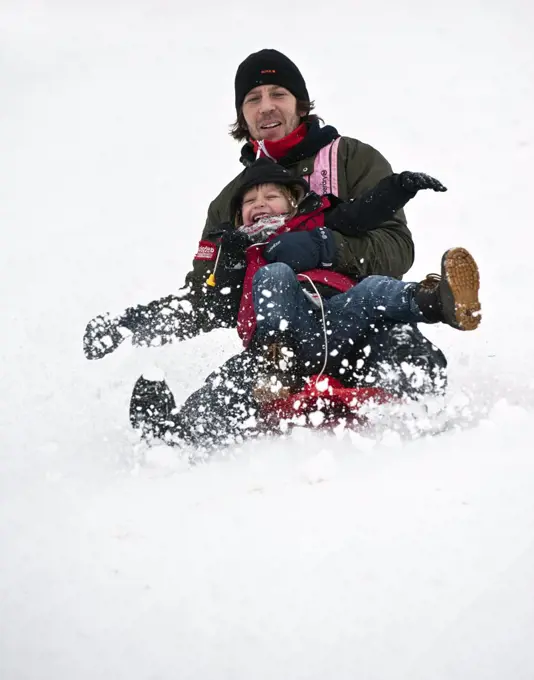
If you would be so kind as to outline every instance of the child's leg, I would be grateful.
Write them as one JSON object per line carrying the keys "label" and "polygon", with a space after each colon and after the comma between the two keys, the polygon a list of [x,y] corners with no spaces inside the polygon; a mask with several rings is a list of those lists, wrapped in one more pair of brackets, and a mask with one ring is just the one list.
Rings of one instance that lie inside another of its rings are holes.
{"label": "child's leg", "polygon": [[323,332],[318,309],[304,292],[294,271],[287,265],[283,263],[271,263],[263,267],[255,274],[253,282],[253,299],[257,322],[257,336],[261,339],[268,336],[277,337],[288,333],[299,346],[299,352],[306,359],[316,354],[323,355]]}
{"label": "child's leg", "polygon": [[467,250],[460,248],[452,248],[443,254],[441,266],[441,275],[429,275],[422,283],[406,283],[389,277],[379,276],[369,276],[347,292],[336,296],[328,303],[328,308],[333,336],[338,332],[342,335],[349,333],[352,337],[365,334],[376,321],[391,321],[399,323],[432,323],[441,322],[461,330],[473,330],[478,327],[481,317],[478,297],[479,285],[479,275],[477,263]]}
{"label": "child's leg", "polygon": [[402,323],[415,323],[425,321],[425,318],[414,301],[414,294],[417,284],[413,283],[406,283],[393,278],[382,276],[369,276],[345,293],[337,295],[327,301],[327,318],[333,335],[337,335],[340,330],[354,338],[363,335],[368,332],[375,322],[386,320]]}

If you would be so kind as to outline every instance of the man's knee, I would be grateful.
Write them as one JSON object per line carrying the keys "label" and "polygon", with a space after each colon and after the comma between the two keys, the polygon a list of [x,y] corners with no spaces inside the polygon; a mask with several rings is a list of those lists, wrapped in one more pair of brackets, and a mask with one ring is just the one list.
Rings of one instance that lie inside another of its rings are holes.
{"label": "man's knee", "polygon": [[447,387],[447,361],[442,351],[427,339],[415,325],[385,324],[377,328],[377,332],[369,335],[372,364],[379,367],[380,376],[379,381],[391,390],[407,396],[414,396],[432,393],[442,393]]}

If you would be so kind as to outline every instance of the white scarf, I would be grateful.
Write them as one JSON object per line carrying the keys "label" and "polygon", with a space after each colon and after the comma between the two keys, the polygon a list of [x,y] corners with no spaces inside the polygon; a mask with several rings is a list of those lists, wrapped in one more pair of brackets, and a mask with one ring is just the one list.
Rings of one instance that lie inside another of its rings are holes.
{"label": "white scarf", "polygon": [[238,229],[246,234],[254,243],[260,243],[266,241],[268,237],[285,224],[289,218],[289,214],[282,214],[280,215],[264,216],[249,225],[243,225]]}

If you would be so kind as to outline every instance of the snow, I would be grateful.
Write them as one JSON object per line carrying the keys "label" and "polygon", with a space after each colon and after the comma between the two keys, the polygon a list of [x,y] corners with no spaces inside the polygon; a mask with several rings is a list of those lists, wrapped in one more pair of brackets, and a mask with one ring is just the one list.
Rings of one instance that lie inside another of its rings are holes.
{"label": "snow", "polygon": [[[260,10],[239,0],[227,3],[109,2],[4,0],[0,9],[2,104],[0,111],[0,215],[1,371],[4,389],[0,417],[0,678],[8,680],[59,678],[342,678],[433,680],[534,679],[534,538],[534,395],[531,198],[534,83],[533,8],[526,0],[435,4],[414,0],[369,4],[335,0],[328,5],[272,3]],[[444,248],[463,244],[475,254],[482,268],[483,322],[472,335],[434,326],[427,331],[450,360],[450,392],[442,418],[400,413],[378,421],[373,436],[340,431],[331,436],[298,429],[291,438],[233,447],[194,467],[163,445],[144,453],[127,427],[127,407],[132,385],[142,372],[164,370],[180,401],[240,345],[233,333],[220,331],[178,345],[142,350],[125,345],[102,361],[86,362],[81,351],[81,335],[88,319],[173,292],[182,282],[197,245],[208,201],[238,169],[238,147],[225,132],[232,121],[234,69],[249,52],[273,45],[299,64],[320,115],[343,132],[374,144],[400,170],[426,171],[443,181],[449,193],[419,195],[407,210],[417,247],[414,281],[437,267]]]}

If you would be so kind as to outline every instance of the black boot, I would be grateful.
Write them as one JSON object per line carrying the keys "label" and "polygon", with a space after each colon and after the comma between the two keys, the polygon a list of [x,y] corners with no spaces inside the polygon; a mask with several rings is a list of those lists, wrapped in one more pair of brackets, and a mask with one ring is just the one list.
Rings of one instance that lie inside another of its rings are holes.
{"label": "black boot", "polygon": [[423,282],[417,284],[414,293],[414,299],[419,309],[429,323],[442,322],[460,330],[475,330],[481,321],[480,304],[478,297],[479,285],[479,270],[476,262],[467,250],[460,248],[453,248],[446,251],[442,257],[441,270],[441,276],[434,274],[429,274]]}
{"label": "black boot", "polygon": [[135,384],[130,401],[129,416],[132,427],[140,432],[141,436],[146,439],[163,438],[166,432],[172,432],[174,424],[172,413],[176,408],[174,397],[165,380],[150,380],[141,375]]}

